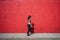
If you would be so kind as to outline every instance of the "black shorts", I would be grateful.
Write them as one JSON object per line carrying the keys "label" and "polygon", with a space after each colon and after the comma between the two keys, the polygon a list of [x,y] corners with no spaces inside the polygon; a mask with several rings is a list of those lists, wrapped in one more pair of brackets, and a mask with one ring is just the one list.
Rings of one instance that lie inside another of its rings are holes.
{"label": "black shorts", "polygon": [[31,31],[31,25],[29,24],[27,26],[29,31],[30,29]]}

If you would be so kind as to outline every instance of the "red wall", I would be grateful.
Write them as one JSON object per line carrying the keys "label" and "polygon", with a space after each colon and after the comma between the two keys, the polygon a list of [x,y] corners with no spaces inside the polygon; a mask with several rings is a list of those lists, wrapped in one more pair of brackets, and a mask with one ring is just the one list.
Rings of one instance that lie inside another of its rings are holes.
{"label": "red wall", "polygon": [[10,33],[16,33],[27,32],[27,16],[30,15],[33,17],[31,19],[35,26],[34,25],[34,30],[35,32],[48,33],[57,33],[55,32],[60,33],[60,1],[58,0],[0,0],[0,33],[4,33],[2,32],[7,33],[5,32]]}

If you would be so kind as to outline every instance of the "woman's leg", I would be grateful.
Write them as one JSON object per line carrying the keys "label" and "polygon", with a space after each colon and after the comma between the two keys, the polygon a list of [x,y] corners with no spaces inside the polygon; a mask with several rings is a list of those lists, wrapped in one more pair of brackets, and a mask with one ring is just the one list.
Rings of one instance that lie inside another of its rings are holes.
{"label": "woman's leg", "polygon": [[28,28],[27,35],[28,37],[30,32],[31,28],[30,30],[30,25],[28,23]]}
{"label": "woman's leg", "polygon": [[27,36],[29,36],[30,30],[28,28]]}

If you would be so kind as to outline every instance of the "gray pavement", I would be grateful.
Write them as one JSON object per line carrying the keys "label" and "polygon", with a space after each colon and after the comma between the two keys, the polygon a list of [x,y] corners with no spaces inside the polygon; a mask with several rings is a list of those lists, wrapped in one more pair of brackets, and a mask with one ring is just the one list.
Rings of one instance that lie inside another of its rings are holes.
{"label": "gray pavement", "polygon": [[60,40],[60,32],[59,34],[57,33],[36,33],[29,36],[26,35],[26,33],[0,33],[0,40]]}
{"label": "gray pavement", "polygon": [[4,39],[0,38],[0,40],[60,40],[60,38],[30,38],[32,39],[28,38],[10,38]]}

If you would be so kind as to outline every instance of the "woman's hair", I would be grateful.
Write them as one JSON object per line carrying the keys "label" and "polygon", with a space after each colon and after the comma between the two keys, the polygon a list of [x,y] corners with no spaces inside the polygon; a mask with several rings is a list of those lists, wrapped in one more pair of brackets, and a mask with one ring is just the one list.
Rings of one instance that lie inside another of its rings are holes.
{"label": "woman's hair", "polygon": [[28,20],[32,17],[29,15],[28,18]]}

